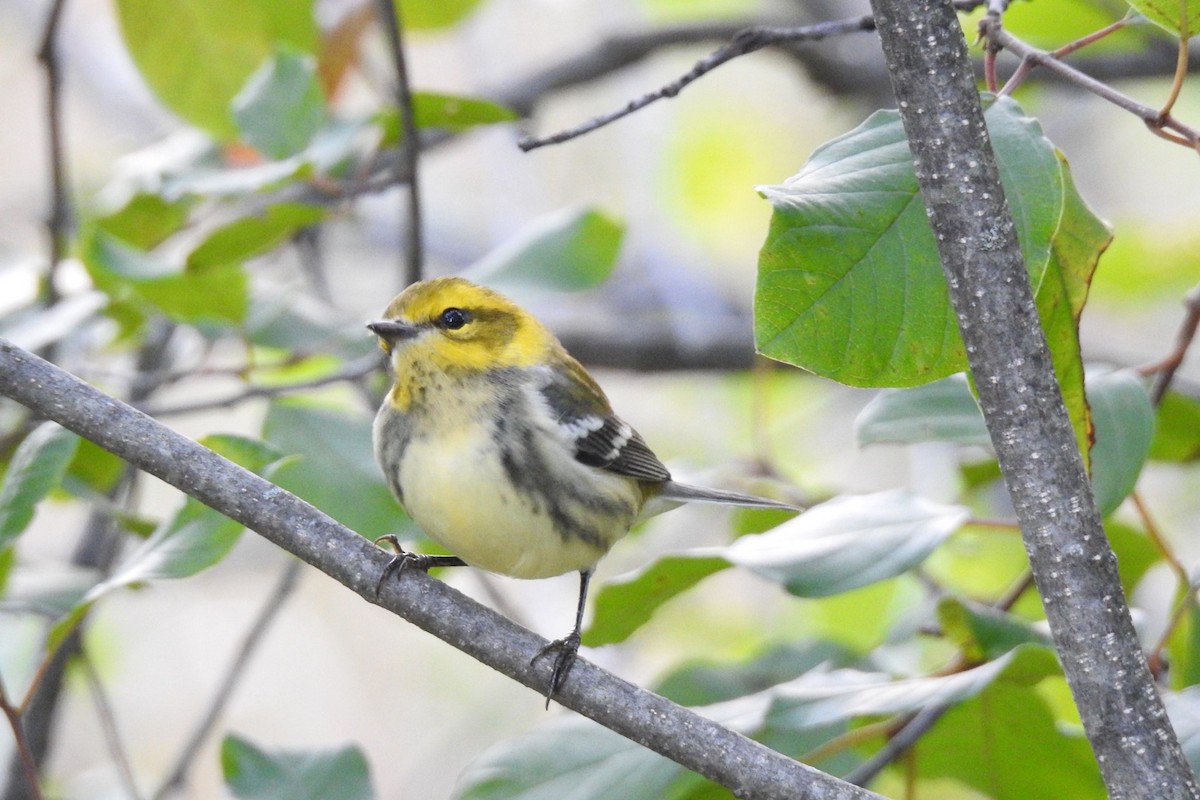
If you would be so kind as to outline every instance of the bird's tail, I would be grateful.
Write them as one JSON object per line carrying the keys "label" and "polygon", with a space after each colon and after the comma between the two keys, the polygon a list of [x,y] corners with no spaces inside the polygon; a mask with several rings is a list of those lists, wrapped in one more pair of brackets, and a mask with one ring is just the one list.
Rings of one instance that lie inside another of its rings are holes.
{"label": "bird's tail", "polygon": [[644,512],[643,517],[663,512],[686,502],[699,502],[757,508],[775,509],[802,512],[802,507],[788,503],[732,491],[693,486],[672,481],[667,481],[657,496],[648,505],[648,513]]}

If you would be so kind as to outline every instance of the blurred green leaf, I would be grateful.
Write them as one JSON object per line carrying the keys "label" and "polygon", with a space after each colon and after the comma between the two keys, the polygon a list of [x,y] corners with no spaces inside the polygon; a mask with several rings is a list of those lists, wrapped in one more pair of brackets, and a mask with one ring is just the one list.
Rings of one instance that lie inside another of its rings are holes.
{"label": "blurred green leaf", "polygon": [[[243,528],[240,524],[190,497],[186,497],[179,509],[167,519],[103,581],[94,586],[71,612],[51,628],[48,647],[53,650],[83,618],[94,603],[114,590],[155,579],[188,577],[216,564],[226,556],[240,537]],[[281,454],[265,443],[244,437],[231,435],[212,435],[199,441],[219,454],[252,471],[260,472],[281,458]]]}
{"label": "blurred green leaf", "polygon": [[[1068,43],[1087,36],[1116,21],[1125,11],[1124,3],[1101,0],[1054,0],[1053,13],[1046,13],[1046,7],[1025,3],[1013,3],[1004,16],[1004,27],[1015,35],[1043,49],[1054,50]],[[1087,46],[1087,53],[1103,53],[1139,51],[1146,47],[1147,34],[1137,26],[1128,26]],[[979,20],[986,11],[982,8],[976,13],[963,16],[964,30],[976,31]]]}
{"label": "blurred green leaf", "polygon": [[285,43],[306,52],[315,52],[320,41],[311,0],[258,0],[249,4],[240,0],[174,0],[168,4],[156,0],[117,0],[116,7],[125,45],[146,82],[166,106],[187,121],[220,139],[231,139],[236,132],[229,108],[233,98],[279,43]]}
{"label": "blurred green leaf", "polygon": [[450,27],[469,16],[481,2],[481,0],[406,0],[396,6],[406,29],[417,30],[435,30]]}
{"label": "blurred green leaf", "polygon": [[605,583],[596,594],[593,618],[583,637],[583,644],[594,647],[623,641],[646,622],[661,605],[677,595],[689,589],[708,576],[729,567],[731,563],[719,557],[685,553],[661,558],[633,573]]}
{"label": "blurred green leaf", "polygon": [[541,290],[578,291],[596,286],[606,280],[615,266],[624,233],[624,225],[610,217],[592,209],[570,209],[544,216],[495,249],[463,274],[466,278],[498,288],[520,288]]}
{"label": "blurred green leaf", "polygon": [[166,238],[180,230],[186,221],[191,204],[190,200],[169,201],[159,195],[142,193],[134,195],[120,210],[96,219],[95,223],[99,228],[134,247],[144,250],[150,250],[162,243]]}
{"label": "blurred green leaf", "polygon": [[325,217],[325,211],[319,207],[296,203],[280,203],[271,205],[258,214],[242,217],[214,231],[188,256],[187,263],[189,269],[204,269],[224,265],[237,264],[271,250],[303,228],[312,225]]}
{"label": "blurred green leaf", "polygon": [[8,547],[25,529],[33,517],[36,505],[60,484],[79,444],[79,437],[55,423],[44,422],[27,435],[17,448],[4,475],[3,484],[0,488],[0,552]]}
{"label": "blurred green leaf", "polygon": [[1200,0],[1128,0],[1129,5],[1152,22],[1167,31],[1186,40],[1200,31]]}
{"label": "blurred green leaf", "polygon": [[1052,648],[1052,643],[1048,636],[1035,630],[1029,622],[1018,617],[987,606],[966,603],[957,598],[945,597],[938,604],[937,610],[938,618],[944,632],[966,658],[978,662],[997,658],[1023,644],[1036,644]]}
{"label": "blurred green leaf", "polygon": [[94,283],[115,301],[140,308],[157,310],[175,321],[193,324],[204,322],[235,324],[245,318],[248,302],[248,279],[240,265],[234,264],[184,271],[131,246],[95,227],[83,237],[81,257]]}
{"label": "blurred green leaf", "polygon": [[854,654],[847,648],[837,643],[825,641],[780,644],[743,663],[720,664],[708,663],[689,664],[676,669],[659,682],[654,691],[682,705],[699,706],[725,701],[768,689],[772,686],[790,681],[813,669],[844,666],[850,663]]}
{"label": "blurred green leaf", "polygon": [[1097,504],[1105,517],[1113,512],[1133,490],[1146,459],[1153,435],[1153,408],[1141,380],[1129,369],[1092,375],[1088,379],[1088,396],[1095,428],[1095,444],[1092,450],[1092,483]]}
{"label": "blurred green leaf", "polygon": [[301,456],[282,465],[273,475],[274,482],[304,499],[339,521],[368,538],[397,533],[412,527],[394,498],[374,460],[370,419],[330,408],[313,406],[294,399],[277,399],[270,405],[264,425],[264,437],[284,454]]}
{"label": "blurred green leaf", "polygon": [[[518,115],[509,108],[487,100],[462,96],[420,91],[415,91],[412,96],[414,122],[419,129],[435,128],[455,132],[461,132],[477,126],[507,122],[518,119]],[[401,123],[398,111],[389,109],[378,113],[377,119],[383,130],[383,143],[393,145],[401,140]]]}
{"label": "blurred green leaf", "polygon": [[1102,800],[1106,795],[1094,757],[1082,732],[1071,732],[1056,721],[1042,696],[1033,688],[1006,681],[997,681],[986,688],[980,695],[954,707],[916,745],[913,765],[921,777],[952,777],[996,800]]}
{"label": "blurred green leaf", "polygon": [[917,387],[902,389],[883,390],[866,405],[855,420],[855,435],[859,447],[876,443],[910,443],[942,441],[971,445],[990,446],[990,438],[978,405],[964,376],[955,375]]}
{"label": "blurred green leaf", "polygon": [[240,737],[230,734],[223,739],[221,749],[221,765],[227,788],[234,796],[243,800],[327,800],[334,797],[340,800],[369,800],[374,797],[366,758],[357,746],[350,745],[334,750],[267,751]]}
{"label": "blurred green leaf", "polygon": [[315,57],[292,48],[280,47],[250,77],[243,88],[232,101],[232,111],[242,137],[246,142],[271,159],[283,159],[303,151],[326,120],[327,114],[324,96],[316,76]]}
{"label": "blurred green leaf", "polygon": [[99,494],[106,493],[115,486],[125,468],[125,462],[120,458],[88,440],[81,439],[77,451],[68,468],[68,475],[83,482],[93,491]]}
{"label": "blurred green leaf", "polygon": [[1170,667],[1169,682],[1172,688],[1179,689],[1200,684],[1200,609],[1193,595],[1185,600],[1187,606],[1179,624],[1172,630],[1167,642],[1166,651]]}
{"label": "blurred green leaf", "polygon": [[964,507],[939,505],[903,491],[890,491],[869,495],[840,497],[816,506],[766,533],[740,538],[723,550],[725,558],[785,587],[797,596],[818,597],[841,593],[901,574],[920,563],[969,517]]}
{"label": "blurred green leaf", "polygon": [[1200,458],[1200,401],[1178,393],[1168,391],[1163,397],[1155,413],[1155,429],[1149,453],[1150,459],[1178,462],[1191,462]]}
{"label": "blurred green leaf", "polygon": [[0,546],[0,597],[6,597],[8,593],[7,590],[8,579],[11,574],[14,565],[16,552],[14,547],[10,546]]}

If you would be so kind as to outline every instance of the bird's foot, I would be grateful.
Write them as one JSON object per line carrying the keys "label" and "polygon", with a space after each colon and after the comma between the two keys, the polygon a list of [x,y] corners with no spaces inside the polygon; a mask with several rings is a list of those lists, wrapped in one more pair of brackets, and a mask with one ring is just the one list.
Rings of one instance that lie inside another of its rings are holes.
{"label": "bird's foot", "polygon": [[374,543],[378,546],[382,543],[387,543],[395,554],[384,568],[378,580],[375,591],[376,598],[378,597],[385,582],[394,575],[398,577],[408,568],[426,571],[433,567],[454,566],[462,566],[466,564],[459,557],[421,554],[405,551],[400,545],[396,536],[391,534],[375,538]]}
{"label": "bird's foot", "polygon": [[546,706],[547,710],[551,700],[561,686],[576,660],[581,641],[581,633],[577,628],[565,637],[551,641],[540,649],[530,661],[530,666],[551,653],[556,653],[554,664],[546,697]]}

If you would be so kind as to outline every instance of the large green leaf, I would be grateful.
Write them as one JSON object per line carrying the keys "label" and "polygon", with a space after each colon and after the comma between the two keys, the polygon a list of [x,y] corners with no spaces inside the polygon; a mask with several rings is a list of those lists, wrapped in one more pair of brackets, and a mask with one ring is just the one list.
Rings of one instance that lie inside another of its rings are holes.
{"label": "large green leaf", "polygon": [[396,6],[406,28],[417,30],[434,30],[450,27],[462,20],[472,13],[483,0],[405,0]]}
{"label": "large green leaf", "polygon": [[8,466],[0,492],[0,551],[5,550],[30,522],[37,504],[59,485],[79,445],[79,437],[55,423],[45,422],[38,426],[21,442]]}
{"label": "large green leaf", "polygon": [[[756,301],[756,342],[762,353],[848,384],[860,386],[915,386],[965,369],[966,359],[902,128],[895,111],[876,112],[857,129],[819,148],[800,173],[781,185],[759,188],[773,205],[772,224],[760,257]],[[1050,266],[1066,257],[1083,261],[1089,270],[1108,238],[1095,242],[1080,235],[1095,232],[1098,224],[1075,195],[1064,164],[1035,121],[1025,116],[1014,101],[1002,97],[987,108],[986,117],[1032,284],[1039,290]],[[1059,294],[1074,299],[1075,273],[1085,271],[1073,262],[1058,267],[1073,279]],[[1058,242],[1060,236],[1072,240],[1070,247]]]}
{"label": "large green leaf", "polygon": [[280,399],[271,404],[264,426],[264,437],[285,454],[299,456],[281,465],[273,474],[273,480],[344,524],[369,538],[413,530],[412,526],[391,493],[373,457],[371,422],[369,418],[292,399]]}
{"label": "large green leaf", "polygon": [[273,159],[283,159],[303,151],[326,120],[327,116],[324,96],[316,76],[315,59],[310,55],[287,48],[279,48],[250,78],[243,89],[233,100],[232,111],[243,139],[263,154]]}
{"label": "large green leaf", "polygon": [[959,649],[966,658],[972,661],[982,661],[997,658],[1023,644],[1037,644],[1052,648],[1052,642],[1047,634],[1035,630],[1028,621],[993,608],[966,602],[957,598],[947,597],[939,601],[937,609],[938,619],[944,633]]}
{"label": "large green leaf", "polygon": [[267,751],[243,738],[230,734],[223,739],[221,749],[221,765],[227,787],[234,796],[243,800],[327,800],[334,797],[340,800],[369,800],[374,797],[366,758],[357,746],[350,745],[333,750]]}
{"label": "large green leaf", "polygon": [[96,225],[108,233],[134,247],[148,251],[161,244],[166,238],[180,230],[186,221],[191,203],[188,199],[170,201],[156,194],[136,194],[120,209],[95,220]]}
{"label": "large green leaf", "polygon": [[[418,128],[434,128],[460,132],[478,126],[513,121],[519,117],[511,109],[490,101],[472,97],[422,91],[415,91],[412,95],[414,121]],[[383,130],[383,143],[394,145],[401,140],[401,124],[399,112],[392,107],[379,113],[377,118]]]}
{"label": "large green leaf", "polygon": [[869,495],[840,497],[819,505],[765,533],[742,537],[723,550],[725,559],[785,586],[790,593],[805,597],[821,597],[841,593],[901,574],[920,563],[970,516],[964,507],[939,505],[904,491],[890,491]]}
{"label": "large green leaf", "polygon": [[116,8],[125,43],[144,79],[167,107],[190,123],[221,139],[231,138],[236,132],[229,105],[251,75],[281,42],[307,52],[316,52],[319,36],[311,0],[170,0],[116,0]]}
{"label": "large green leaf", "polygon": [[583,208],[566,210],[543,216],[495,249],[463,274],[472,280],[499,288],[540,289],[575,291],[591,288],[603,282],[614,268],[624,233],[623,224],[596,210]]}
{"label": "large green leaf", "polygon": [[1095,444],[1092,451],[1093,458],[1092,481],[1096,502],[1103,516],[1112,513],[1133,490],[1148,454],[1153,436],[1154,412],[1145,388],[1139,378],[1131,371],[1121,370],[1089,376],[1088,391],[1095,427]]}

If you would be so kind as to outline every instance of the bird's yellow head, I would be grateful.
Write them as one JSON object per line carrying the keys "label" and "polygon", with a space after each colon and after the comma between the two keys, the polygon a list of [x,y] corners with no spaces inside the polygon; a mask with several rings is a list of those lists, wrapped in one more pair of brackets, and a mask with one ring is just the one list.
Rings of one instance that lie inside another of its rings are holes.
{"label": "bird's yellow head", "polygon": [[443,277],[412,284],[391,302],[380,321],[370,323],[367,327],[379,337],[381,347],[390,355],[397,376],[416,365],[426,371],[480,371],[492,368],[532,366],[545,359],[547,351],[557,346],[556,339],[539,321],[499,293],[457,277]]}

